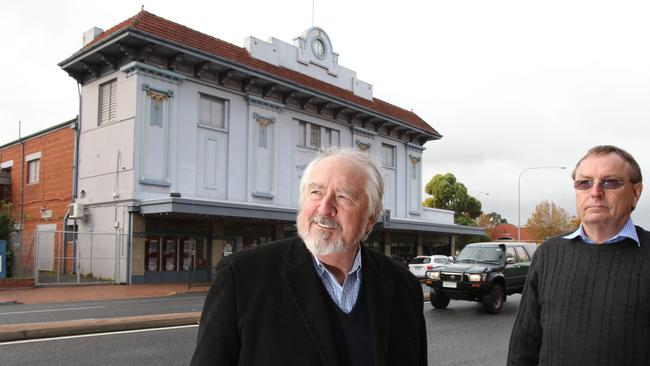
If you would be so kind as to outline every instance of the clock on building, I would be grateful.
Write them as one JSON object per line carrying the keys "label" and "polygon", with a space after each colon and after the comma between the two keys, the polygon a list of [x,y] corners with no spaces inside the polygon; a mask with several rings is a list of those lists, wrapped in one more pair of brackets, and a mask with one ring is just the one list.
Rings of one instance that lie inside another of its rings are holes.
{"label": "clock on building", "polygon": [[314,38],[312,41],[311,46],[312,46],[312,50],[315,56],[321,59],[324,58],[325,52],[325,45],[322,39],[318,38]]}

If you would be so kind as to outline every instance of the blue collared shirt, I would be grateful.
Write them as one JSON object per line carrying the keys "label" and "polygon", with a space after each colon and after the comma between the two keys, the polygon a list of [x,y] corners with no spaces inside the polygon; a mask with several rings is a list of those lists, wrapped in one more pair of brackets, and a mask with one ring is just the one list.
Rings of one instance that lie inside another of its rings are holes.
{"label": "blue collared shirt", "polygon": [[356,303],[361,283],[361,255],[359,246],[351,270],[346,274],[342,287],[339,283],[336,278],[316,257],[312,255],[314,266],[323,284],[331,298],[344,313],[350,313]]}
{"label": "blue collared shirt", "polygon": [[[615,235],[610,239],[603,242],[603,244],[610,244],[618,242],[623,240],[629,238],[635,241],[640,248],[640,242],[637,235],[636,229],[630,216],[622,229]],[[582,241],[589,244],[594,244],[595,242],[588,237],[585,232],[582,223],[579,228],[574,232],[562,238],[571,239],[575,238],[579,236]]]}

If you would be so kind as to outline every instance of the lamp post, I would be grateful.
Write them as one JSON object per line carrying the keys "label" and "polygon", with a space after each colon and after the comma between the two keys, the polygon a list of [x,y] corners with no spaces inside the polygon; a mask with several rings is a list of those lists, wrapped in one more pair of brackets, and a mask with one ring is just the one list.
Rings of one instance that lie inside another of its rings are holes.
{"label": "lamp post", "polygon": [[517,241],[520,242],[521,240],[521,217],[520,213],[521,209],[521,177],[526,171],[540,169],[567,169],[563,166],[538,166],[536,167],[530,167],[523,169],[519,175],[518,180],[518,216],[517,237]]}

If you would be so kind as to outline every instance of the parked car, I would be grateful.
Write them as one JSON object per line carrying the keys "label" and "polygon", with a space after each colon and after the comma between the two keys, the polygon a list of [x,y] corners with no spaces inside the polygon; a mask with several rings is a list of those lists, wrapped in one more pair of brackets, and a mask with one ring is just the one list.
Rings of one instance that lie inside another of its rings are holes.
{"label": "parked car", "polygon": [[451,258],[443,255],[433,255],[431,256],[417,256],[411,259],[408,265],[409,269],[417,278],[422,279],[426,279],[426,272],[447,264],[451,262]]}
{"label": "parked car", "polygon": [[480,301],[489,312],[495,314],[500,312],[507,295],[522,292],[532,257],[537,247],[536,244],[515,242],[509,243],[497,242],[467,244],[455,259],[453,264],[427,271],[426,275],[425,284],[431,288],[430,295],[430,301],[433,307],[439,309],[446,309],[451,299],[458,300]]}

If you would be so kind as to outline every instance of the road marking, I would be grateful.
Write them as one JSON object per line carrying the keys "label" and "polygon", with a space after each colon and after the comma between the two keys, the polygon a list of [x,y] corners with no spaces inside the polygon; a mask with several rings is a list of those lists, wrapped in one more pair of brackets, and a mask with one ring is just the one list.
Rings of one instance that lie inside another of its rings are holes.
{"label": "road marking", "polygon": [[97,333],[78,335],[46,338],[26,340],[6,342],[0,342],[0,346],[29,343],[41,342],[72,339],[88,337],[94,337],[110,335],[114,335],[145,332],[167,330],[183,329],[184,328],[198,327],[198,324],[189,325],[166,327],[151,328],[132,330]]}
{"label": "road marking", "polygon": [[80,310],[95,309],[106,308],[106,306],[94,306],[92,307],[80,307],[70,308],[48,309],[40,310],[24,311],[8,312],[0,313],[0,315],[24,314],[33,313],[53,312],[62,311]]}

